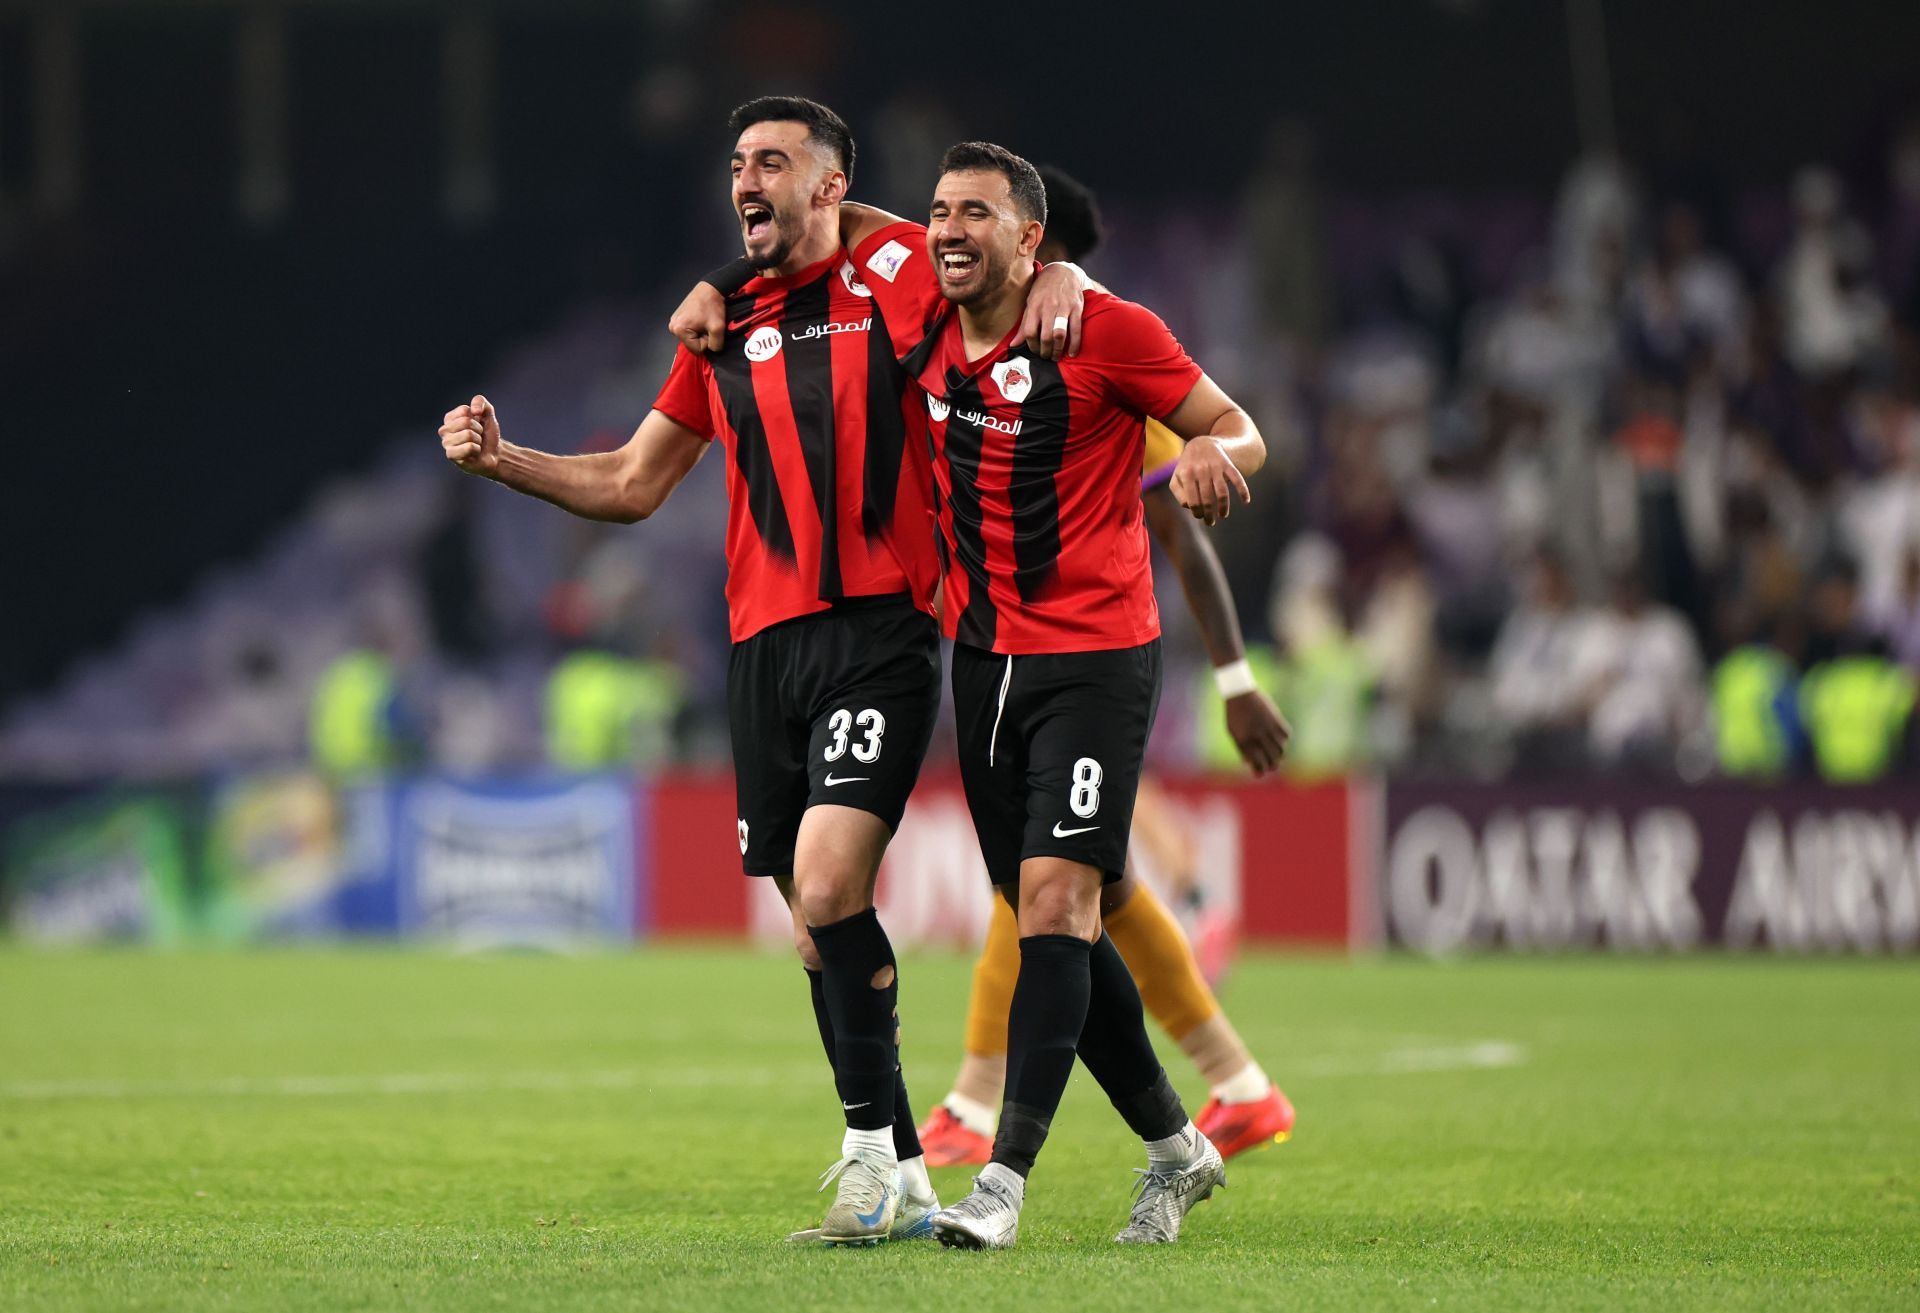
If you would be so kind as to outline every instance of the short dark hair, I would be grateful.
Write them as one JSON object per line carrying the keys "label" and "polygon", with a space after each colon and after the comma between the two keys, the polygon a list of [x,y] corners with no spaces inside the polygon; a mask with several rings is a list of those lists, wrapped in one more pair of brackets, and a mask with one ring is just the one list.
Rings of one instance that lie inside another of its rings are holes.
{"label": "short dark hair", "polygon": [[1046,224],[1048,237],[1064,249],[1068,260],[1077,262],[1083,260],[1098,247],[1103,237],[1103,226],[1098,205],[1093,191],[1066,172],[1054,166],[1040,166],[1038,170],[1045,189],[1047,212]]}
{"label": "short dark hair", "polygon": [[1048,216],[1047,192],[1039,173],[1027,160],[996,144],[975,141],[956,144],[945,152],[940,164],[941,174],[958,171],[998,172],[1007,178],[1014,204],[1024,218],[1046,224]]}
{"label": "short dark hair", "polygon": [[763,96],[745,103],[733,110],[728,119],[729,130],[736,135],[757,123],[775,121],[799,122],[807,126],[809,139],[821,142],[837,155],[839,168],[850,184],[853,178],[856,148],[847,124],[831,109],[815,101],[801,97]]}

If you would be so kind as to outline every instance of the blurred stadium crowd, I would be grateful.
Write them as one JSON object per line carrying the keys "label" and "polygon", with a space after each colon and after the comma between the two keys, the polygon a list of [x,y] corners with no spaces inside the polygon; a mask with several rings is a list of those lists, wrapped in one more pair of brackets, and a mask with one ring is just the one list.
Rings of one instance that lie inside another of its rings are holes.
{"label": "blurred stadium crowd", "polygon": [[[1920,120],[1898,134],[1875,210],[1851,201],[1836,172],[1810,166],[1772,196],[1735,205],[1639,174],[1616,157],[1575,161],[1550,206],[1492,209],[1465,199],[1415,215],[1338,208],[1316,181],[1310,138],[1295,124],[1276,127],[1236,213],[1114,213],[1110,246],[1089,263],[1113,287],[1160,309],[1235,393],[1255,398],[1279,456],[1219,539],[1261,670],[1297,728],[1294,770],[1318,775],[1365,767],[1477,775],[1598,771],[1874,779],[1911,765],[1920,618]],[[464,769],[546,762],[572,767],[712,760],[724,754],[721,480],[698,472],[661,517],[635,529],[590,525],[455,476],[412,429],[376,473],[329,492],[259,560],[220,579],[12,718],[0,735],[0,769],[18,775],[158,774],[314,759],[343,771],[416,761]],[[560,450],[619,441],[650,403],[672,344],[659,328],[675,288],[653,299],[588,305],[510,354],[484,383],[516,438]],[[1204,659],[1176,602],[1167,608],[1175,653],[1159,750],[1167,762],[1230,765],[1198,676]]]}
{"label": "blurred stadium crowd", "polygon": [[[1569,161],[1555,195],[1441,189],[1395,200],[1341,191],[1298,120],[1262,127],[1231,201],[1107,196],[1108,241],[1087,263],[1110,287],[1159,311],[1201,361],[1255,409],[1275,456],[1254,485],[1254,505],[1215,531],[1259,672],[1295,725],[1292,770],[1481,778],[1579,773],[1869,780],[1916,769],[1915,682],[1920,673],[1920,118],[1908,118],[1867,167],[1811,167],[1738,192],[1671,152],[1647,166],[1602,150]],[[343,775],[416,764],[457,770],[715,763],[724,759],[723,486],[699,470],[659,516],[635,528],[588,525],[445,468],[431,435],[437,412],[390,417],[402,429],[372,471],[328,487],[248,562],[211,572],[185,602],[155,612],[0,719],[0,777],[18,780],[152,778],[311,761]],[[513,439],[561,452],[622,441],[652,401],[673,347],[662,326],[692,266],[716,262],[729,245],[716,187],[712,210],[650,218],[649,243],[676,246],[697,215],[712,244],[649,269],[646,294],[590,294],[510,347],[471,388],[493,398]],[[967,127],[911,89],[864,115],[861,195],[913,215],[925,181],[913,166]],[[1164,764],[1231,767],[1196,638],[1167,576],[1168,682],[1155,749]],[[697,94],[662,73],[635,105],[658,148],[634,167],[696,177]]]}

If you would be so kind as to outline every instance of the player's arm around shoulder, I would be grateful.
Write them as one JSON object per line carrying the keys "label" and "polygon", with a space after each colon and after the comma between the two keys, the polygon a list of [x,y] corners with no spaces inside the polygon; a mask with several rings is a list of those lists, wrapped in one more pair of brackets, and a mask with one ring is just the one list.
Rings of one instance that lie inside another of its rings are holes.
{"label": "player's arm around shoulder", "polygon": [[1265,463],[1266,445],[1251,416],[1204,373],[1177,408],[1162,421],[1186,442],[1167,486],[1178,502],[1209,526],[1229,516],[1235,496],[1243,503],[1250,503],[1250,491],[1244,477],[1257,471]]}
{"label": "player's arm around shoulder", "polygon": [[1162,422],[1185,443],[1167,486],[1181,506],[1211,526],[1227,516],[1236,495],[1243,503],[1251,499],[1244,476],[1259,469],[1265,460],[1265,444],[1253,420],[1194,362],[1158,315],[1144,307],[1109,294],[1093,292],[1088,295],[1088,343],[1083,359],[1105,379],[1114,394],[1125,404]]}

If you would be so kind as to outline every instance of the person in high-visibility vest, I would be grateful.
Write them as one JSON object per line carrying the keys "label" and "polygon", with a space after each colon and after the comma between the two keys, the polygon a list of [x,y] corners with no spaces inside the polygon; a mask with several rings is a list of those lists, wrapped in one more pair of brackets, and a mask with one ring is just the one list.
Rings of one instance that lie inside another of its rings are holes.
{"label": "person in high-visibility vest", "polygon": [[[1200,673],[1194,685],[1194,714],[1198,759],[1208,770],[1237,774],[1245,768],[1244,753],[1233,733],[1226,700],[1218,684],[1214,667]],[[1275,701],[1285,678],[1284,663],[1274,649],[1264,644],[1246,644],[1243,655],[1255,688]]]}
{"label": "person in high-visibility vest", "polygon": [[382,773],[398,764],[399,753],[393,726],[396,679],[392,659],[375,649],[363,647],[346,651],[329,664],[319,679],[310,704],[309,736],[314,765],[326,774],[340,778],[360,777]]}
{"label": "person in high-visibility vest", "polygon": [[1916,676],[1871,648],[1862,653],[1837,657],[1811,669],[1801,684],[1800,706],[1810,737],[1814,761],[1822,778],[1834,783],[1869,783],[1887,776],[1902,756],[1916,699]]}
{"label": "person in high-visibility vest", "polygon": [[550,674],[546,689],[546,740],[551,763],[568,771],[594,771],[630,765],[644,767],[659,765],[670,753],[672,723],[683,705],[685,680],[678,668],[665,661],[641,661],[593,648],[583,648],[563,658]]}
{"label": "person in high-visibility vest", "polygon": [[1711,696],[1716,754],[1721,773],[1734,778],[1775,779],[1785,775],[1793,764],[1797,721],[1796,707],[1797,673],[1791,661],[1776,648],[1757,641],[1735,649],[1722,658],[1711,674]]}

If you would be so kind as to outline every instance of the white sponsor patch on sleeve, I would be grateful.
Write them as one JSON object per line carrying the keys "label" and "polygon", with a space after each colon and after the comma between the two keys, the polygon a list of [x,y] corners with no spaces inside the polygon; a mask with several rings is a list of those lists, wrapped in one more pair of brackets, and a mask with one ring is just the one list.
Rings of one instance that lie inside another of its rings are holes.
{"label": "white sponsor patch on sleeve", "polygon": [[888,240],[867,262],[866,268],[889,283],[894,281],[900,268],[910,254],[909,249],[897,240]]}

